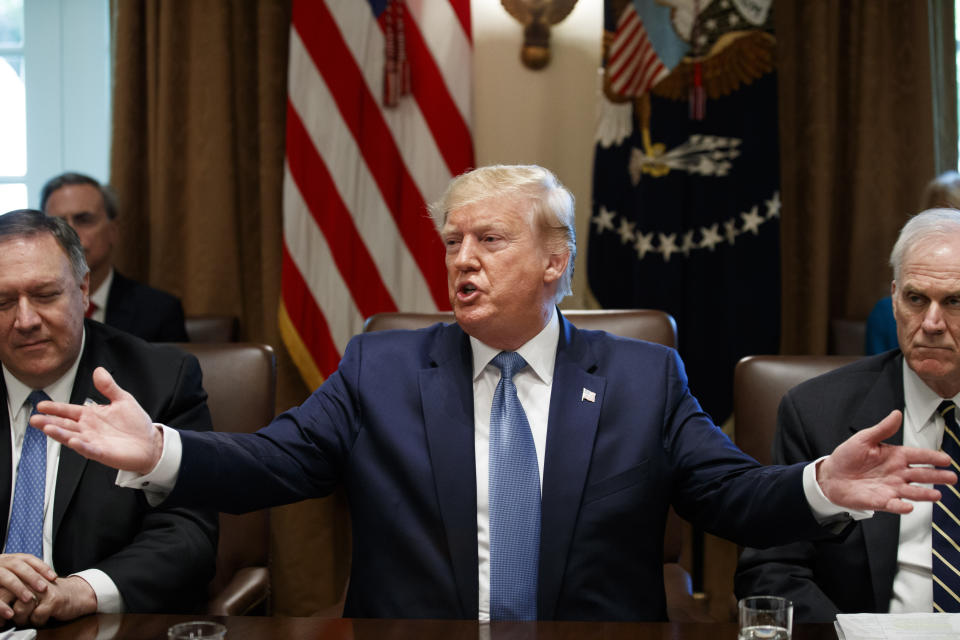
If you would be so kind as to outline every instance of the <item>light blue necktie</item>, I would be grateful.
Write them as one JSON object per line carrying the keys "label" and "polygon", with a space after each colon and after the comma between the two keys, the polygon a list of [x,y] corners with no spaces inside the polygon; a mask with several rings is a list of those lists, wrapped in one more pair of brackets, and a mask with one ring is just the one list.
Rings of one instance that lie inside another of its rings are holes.
{"label": "light blue necktie", "polygon": [[[43,529],[43,513],[46,473],[46,435],[37,429],[27,426],[21,452],[6,543],[4,549],[5,553],[28,553],[43,559],[42,537]],[[27,399],[32,409],[31,416],[37,413],[36,406],[38,402],[50,399],[44,391],[33,390]]]}
{"label": "light blue necktie", "polygon": [[[953,485],[935,485],[942,495],[941,500],[933,506],[932,527],[932,553],[933,607],[934,611],[954,613],[960,612],[960,546],[960,526],[956,523],[960,515],[960,493]],[[938,406],[938,411],[944,419],[945,429],[940,450],[950,455],[952,459],[951,470],[960,473],[960,435],[955,414],[956,408],[953,402],[945,401]]]}
{"label": "light blue necktie", "polygon": [[524,359],[515,352],[500,352],[491,362],[501,370],[501,378],[494,393],[490,422],[489,466],[490,572],[490,611],[492,620],[535,620],[537,616],[537,584],[540,530],[540,485],[537,455],[530,427],[517,395],[513,375],[527,365]]}

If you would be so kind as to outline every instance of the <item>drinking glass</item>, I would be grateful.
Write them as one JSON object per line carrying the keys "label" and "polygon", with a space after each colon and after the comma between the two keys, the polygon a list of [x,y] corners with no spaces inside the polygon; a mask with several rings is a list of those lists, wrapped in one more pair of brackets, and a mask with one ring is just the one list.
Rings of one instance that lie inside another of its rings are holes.
{"label": "drinking glass", "polygon": [[205,621],[191,621],[174,625],[169,628],[167,634],[168,640],[222,640],[225,636],[227,630],[225,626],[217,622]]}
{"label": "drinking glass", "polygon": [[752,596],[742,599],[738,602],[739,626],[739,640],[790,640],[792,629],[793,603],[785,598],[773,596]]}

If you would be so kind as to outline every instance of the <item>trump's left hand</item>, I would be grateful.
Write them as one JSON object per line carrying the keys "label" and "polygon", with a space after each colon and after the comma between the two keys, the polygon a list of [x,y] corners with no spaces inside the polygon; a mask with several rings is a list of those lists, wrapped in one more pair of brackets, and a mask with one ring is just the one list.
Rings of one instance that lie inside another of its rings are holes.
{"label": "trump's left hand", "polygon": [[816,478],[825,496],[836,505],[852,510],[877,510],[900,514],[909,513],[914,507],[906,500],[935,502],[941,498],[940,491],[917,484],[955,484],[958,478],[953,471],[934,468],[950,466],[950,456],[940,451],[891,445],[881,442],[896,433],[900,426],[902,415],[900,411],[894,411],[876,425],[858,432],[836,448],[833,453],[818,464]]}

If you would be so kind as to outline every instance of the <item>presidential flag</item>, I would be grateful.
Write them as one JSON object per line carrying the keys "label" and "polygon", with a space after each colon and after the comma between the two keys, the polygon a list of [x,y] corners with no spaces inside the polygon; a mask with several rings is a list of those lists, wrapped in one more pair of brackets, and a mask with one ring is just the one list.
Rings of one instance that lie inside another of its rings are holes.
{"label": "presidential flag", "polygon": [[307,384],[313,389],[335,370],[349,338],[362,330],[363,320],[374,313],[397,310],[426,312],[448,309],[442,244],[425,204],[439,197],[452,177],[472,167],[471,108],[471,34],[469,0],[293,0],[290,40],[285,166],[283,192],[283,262],[279,328],[285,343]]}
{"label": "presidential flag", "polygon": [[598,301],[606,308],[652,307],[670,312],[677,321],[679,348],[689,374],[691,389],[716,420],[725,420],[731,411],[733,369],[740,356],[778,351],[780,319],[779,186],[776,76],[773,63],[772,0],[704,0],[700,2],[607,0],[605,6],[605,87],[595,155],[593,196],[588,251],[588,281]]}

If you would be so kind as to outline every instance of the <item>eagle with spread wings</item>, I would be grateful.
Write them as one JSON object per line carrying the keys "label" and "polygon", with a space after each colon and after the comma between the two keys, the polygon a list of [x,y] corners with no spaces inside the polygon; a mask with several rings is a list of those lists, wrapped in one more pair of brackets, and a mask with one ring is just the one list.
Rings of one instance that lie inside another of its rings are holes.
{"label": "eagle with spread wings", "polygon": [[527,67],[535,70],[545,67],[550,59],[549,39],[551,26],[561,22],[572,10],[578,0],[500,0],[506,11],[524,26],[524,42],[521,52],[521,59]]}

